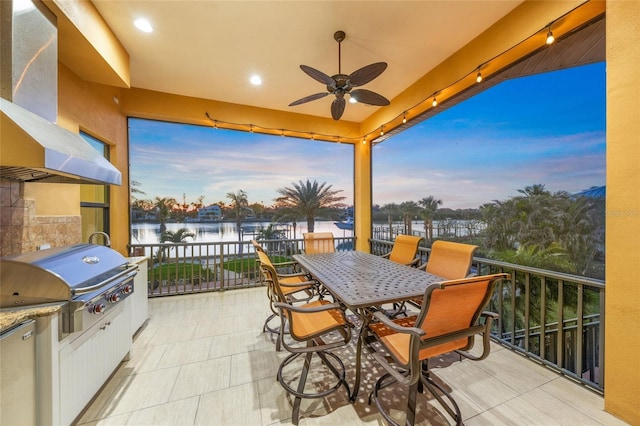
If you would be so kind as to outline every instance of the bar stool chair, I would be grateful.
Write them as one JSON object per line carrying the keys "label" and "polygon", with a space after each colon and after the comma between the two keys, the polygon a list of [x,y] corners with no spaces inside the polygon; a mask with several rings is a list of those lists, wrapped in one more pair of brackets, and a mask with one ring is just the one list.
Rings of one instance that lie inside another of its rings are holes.
{"label": "bar stool chair", "polygon": [[[346,380],[346,369],[341,359],[329,350],[347,345],[351,339],[351,326],[339,304],[330,302],[326,300],[316,300],[300,305],[293,305],[282,291],[283,287],[280,282],[277,273],[263,252],[257,252],[261,259],[261,269],[275,296],[273,305],[278,310],[281,321],[279,339],[282,345],[291,354],[282,361],[277,373],[277,380],[288,393],[294,396],[294,400],[292,412],[292,423],[297,425],[299,421],[301,399],[306,398],[322,398],[344,387],[349,396],[350,390]],[[306,380],[312,365],[312,359],[315,354],[322,361],[320,365],[325,367],[337,380],[333,385],[324,390],[316,391],[306,389]],[[294,361],[304,355],[303,367],[297,384],[290,384],[285,377],[295,365]],[[288,325],[289,338],[285,338],[285,329]]]}
{"label": "bar stool chair", "polygon": [[[406,425],[413,425],[415,421],[416,398],[418,389],[422,387],[432,395],[458,425],[462,425],[462,417],[458,404],[447,390],[433,379],[434,373],[428,369],[428,359],[454,351],[463,357],[476,361],[485,359],[490,354],[490,334],[493,320],[497,319],[499,315],[484,310],[491,298],[498,281],[511,278],[508,273],[492,274],[447,281],[431,285],[426,289],[419,314],[412,321],[408,318],[390,319],[381,312],[374,313],[374,321],[369,325],[368,330],[371,343],[372,355],[387,372],[377,380],[369,398],[370,404],[373,400],[383,416],[391,425],[398,425],[385,408],[379,393],[385,387],[398,383],[408,388],[406,416]],[[482,336],[482,352],[479,356],[467,352],[473,347],[476,335]]]}

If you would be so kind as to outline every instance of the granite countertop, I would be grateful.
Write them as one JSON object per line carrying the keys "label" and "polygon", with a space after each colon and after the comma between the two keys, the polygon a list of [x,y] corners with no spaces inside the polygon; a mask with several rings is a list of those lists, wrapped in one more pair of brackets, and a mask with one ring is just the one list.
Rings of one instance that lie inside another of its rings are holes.
{"label": "granite countertop", "polygon": [[0,330],[4,330],[27,319],[40,316],[45,316],[55,314],[60,310],[62,305],[59,303],[54,304],[48,304],[36,307],[4,309],[0,311]]}

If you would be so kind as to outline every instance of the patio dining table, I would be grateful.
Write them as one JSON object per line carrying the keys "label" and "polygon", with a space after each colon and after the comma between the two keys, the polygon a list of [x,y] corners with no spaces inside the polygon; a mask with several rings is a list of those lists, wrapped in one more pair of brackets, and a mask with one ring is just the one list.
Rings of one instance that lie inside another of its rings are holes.
{"label": "patio dining table", "polygon": [[423,296],[428,285],[446,280],[445,279],[418,269],[397,263],[382,257],[359,251],[341,251],[330,253],[306,254],[293,255],[294,260],[324,286],[334,297],[337,301],[356,314],[361,320],[361,326],[356,346],[356,375],[351,401],[355,401],[359,389],[361,377],[361,357],[367,327],[376,308],[386,304],[405,301]]}

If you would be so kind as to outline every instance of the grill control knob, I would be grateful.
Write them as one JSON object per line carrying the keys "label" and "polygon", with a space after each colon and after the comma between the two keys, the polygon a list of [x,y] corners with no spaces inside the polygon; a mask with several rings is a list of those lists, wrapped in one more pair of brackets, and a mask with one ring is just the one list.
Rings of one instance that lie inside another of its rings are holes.
{"label": "grill control knob", "polygon": [[133,292],[133,286],[130,284],[126,284],[122,289],[122,293],[125,294],[129,294]]}
{"label": "grill control knob", "polygon": [[108,299],[108,301],[112,303],[116,303],[120,301],[120,295],[117,293],[113,293],[115,294],[110,295]]}
{"label": "grill control knob", "polygon": [[104,312],[105,308],[105,305],[101,303],[93,306],[92,312],[95,314],[99,314]]}

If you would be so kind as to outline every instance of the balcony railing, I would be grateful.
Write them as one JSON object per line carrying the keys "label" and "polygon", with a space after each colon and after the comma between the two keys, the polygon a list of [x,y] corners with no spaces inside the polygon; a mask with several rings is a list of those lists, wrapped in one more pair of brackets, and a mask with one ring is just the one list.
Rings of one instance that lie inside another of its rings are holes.
{"label": "balcony railing", "polygon": [[[605,286],[604,281],[474,257],[473,271],[480,274],[506,272],[511,274],[512,279],[504,282],[497,288],[489,308],[500,315],[492,333],[493,339],[505,346],[578,381],[602,394],[604,386],[604,316]],[[131,244],[131,252],[149,257],[148,276],[148,295],[152,297],[241,288],[261,285],[252,245],[249,241],[212,243]],[[303,243],[301,239],[260,241],[274,261],[290,260],[293,254],[302,253]],[[391,241],[372,239],[370,243],[371,254],[386,254],[393,245]],[[353,250],[355,239],[352,237],[336,237],[336,250]],[[430,249],[420,247],[419,254],[422,263],[428,261]]]}
{"label": "balcony railing", "polygon": [[[605,281],[474,257],[472,272],[482,274],[506,272],[511,274],[512,280],[504,282],[498,287],[488,308],[501,316],[494,324],[493,338],[500,343],[532,359],[575,379],[602,394],[604,386],[604,317]],[[393,242],[381,240],[371,240],[371,254],[382,254],[390,251]],[[421,247],[418,254],[422,264],[428,260],[430,249]]]}
{"label": "balcony railing", "polygon": [[[217,291],[257,286],[261,285],[253,247],[250,241],[238,241],[234,242],[135,244],[130,245],[131,255],[143,255],[149,258],[148,267],[148,290],[149,297],[176,295],[208,291]],[[303,239],[288,240],[271,240],[261,241],[261,245],[265,248],[274,261],[290,260],[292,255],[303,252]],[[336,250],[352,250],[354,246],[354,237],[335,237]]]}

